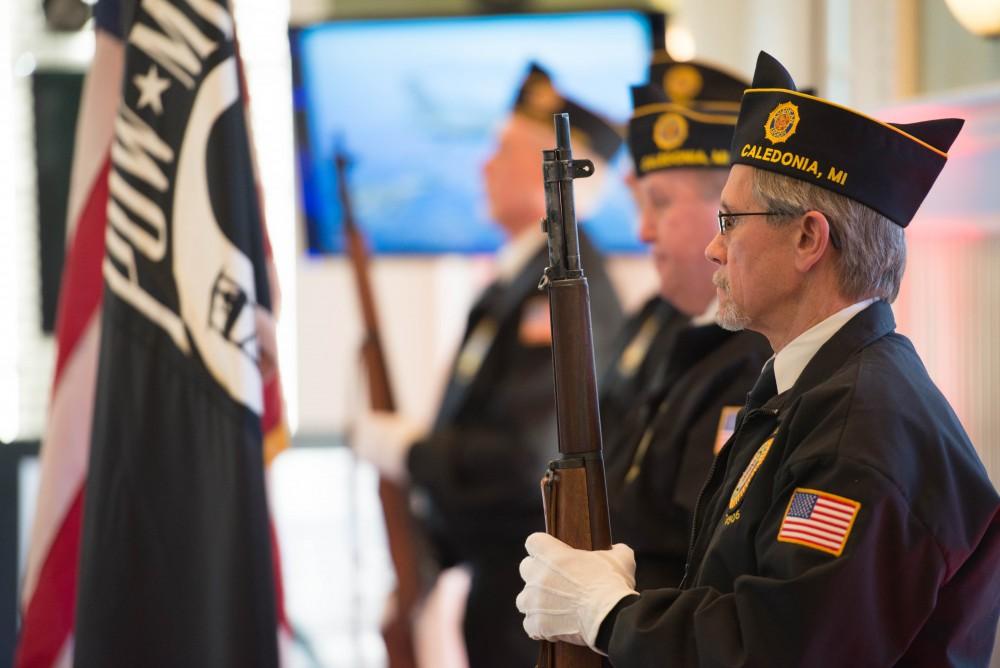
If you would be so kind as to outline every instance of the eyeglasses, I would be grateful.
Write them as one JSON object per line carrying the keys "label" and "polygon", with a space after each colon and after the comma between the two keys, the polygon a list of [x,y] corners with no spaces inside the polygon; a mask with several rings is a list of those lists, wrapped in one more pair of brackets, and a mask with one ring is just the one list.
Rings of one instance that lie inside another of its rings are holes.
{"label": "eyeglasses", "polygon": [[[737,218],[745,216],[782,216],[786,217],[800,215],[793,213],[781,211],[753,212],[726,212],[718,211],[717,215],[719,222],[720,234],[724,235],[738,224]],[[832,222],[829,226],[829,234],[830,242],[834,249],[840,250],[840,245]]]}
{"label": "eyeglasses", "polygon": [[724,235],[736,225],[738,221],[734,220],[740,217],[749,216],[786,216],[793,215],[786,212],[773,211],[763,212],[726,212],[718,211],[718,215],[720,234]]}

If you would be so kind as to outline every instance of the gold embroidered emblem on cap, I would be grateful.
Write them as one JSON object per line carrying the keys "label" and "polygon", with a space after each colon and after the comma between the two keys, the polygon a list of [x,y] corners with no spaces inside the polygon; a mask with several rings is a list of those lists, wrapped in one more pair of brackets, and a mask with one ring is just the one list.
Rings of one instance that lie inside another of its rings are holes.
{"label": "gold embroidered emblem on cap", "polygon": [[690,65],[676,65],[666,70],[663,81],[663,88],[674,101],[685,102],[694,98],[701,92],[703,85],[703,79],[698,69]]}
{"label": "gold embroidered emblem on cap", "polygon": [[797,106],[789,101],[777,105],[770,113],[764,125],[765,137],[773,144],[785,142],[796,132],[800,118]]}
{"label": "gold embroidered emblem on cap", "polygon": [[675,113],[667,113],[660,116],[654,124],[652,135],[655,144],[661,149],[667,151],[682,146],[688,135],[688,122],[682,115]]}
{"label": "gold embroidered emblem on cap", "polygon": [[750,462],[741,475],[731,496],[728,507],[730,511],[735,510],[740,504],[750,483],[769,452],[774,440],[773,434],[760,446],[753,456]]}

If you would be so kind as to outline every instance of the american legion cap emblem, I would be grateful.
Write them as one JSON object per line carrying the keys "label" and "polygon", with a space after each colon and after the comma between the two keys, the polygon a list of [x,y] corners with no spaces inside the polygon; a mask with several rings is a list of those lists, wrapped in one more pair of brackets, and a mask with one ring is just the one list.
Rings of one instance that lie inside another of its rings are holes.
{"label": "american legion cap emblem", "polygon": [[652,137],[656,145],[663,150],[671,150],[682,145],[688,136],[688,124],[685,118],[677,113],[665,113],[658,118],[653,128]]}
{"label": "american legion cap emblem", "polygon": [[673,101],[682,103],[696,98],[701,91],[704,83],[703,78],[698,69],[690,65],[683,64],[673,66],[667,69],[663,79],[663,88]]}
{"label": "american legion cap emblem", "polygon": [[770,113],[764,125],[765,137],[773,144],[785,142],[795,133],[800,119],[798,110],[798,106],[789,101],[778,104]]}

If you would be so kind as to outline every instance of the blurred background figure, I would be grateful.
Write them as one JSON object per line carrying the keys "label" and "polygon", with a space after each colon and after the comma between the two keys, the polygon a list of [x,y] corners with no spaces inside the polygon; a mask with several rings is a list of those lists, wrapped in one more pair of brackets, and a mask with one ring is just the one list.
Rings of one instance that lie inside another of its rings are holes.
{"label": "blurred background figure", "polygon": [[[545,237],[538,223],[546,214],[540,157],[543,150],[554,146],[553,113],[570,112],[576,137],[575,154],[595,161],[596,176],[580,183],[577,214],[584,219],[598,198],[609,161],[621,145],[621,137],[610,123],[560,94],[546,71],[533,63],[519,90],[511,114],[501,129],[496,150],[482,170],[491,213],[508,237],[497,258],[498,279],[491,283],[473,306],[437,418],[430,432],[422,435],[411,419],[401,414],[373,413],[359,417],[354,436],[355,449],[386,475],[409,480],[417,508],[440,568],[463,564],[470,569],[471,583],[463,626],[470,667],[531,665],[538,646],[525,636],[512,602],[517,590],[521,545],[530,532],[545,527],[537,487],[547,460],[553,456],[556,439],[548,300],[537,288],[548,259]],[[583,232],[580,238],[582,262],[590,281],[597,365],[605,362],[622,313],[600,255]]]}

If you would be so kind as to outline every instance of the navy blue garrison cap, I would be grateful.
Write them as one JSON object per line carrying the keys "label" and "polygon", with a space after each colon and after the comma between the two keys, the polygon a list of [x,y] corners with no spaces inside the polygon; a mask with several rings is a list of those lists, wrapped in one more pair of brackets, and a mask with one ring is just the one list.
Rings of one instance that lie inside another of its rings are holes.
{"label": "navy blue garrison cap", "polygon": [[862,203],[903,227],[909,224],[946,162],[949,150],[964,123],[962,119],[939,119],[906,124],[884,122],[827,100],[797,91],[793,80],[785,68],[769,54],[760,52],[752,84],[743,96],[731,151],[733,163],[760,168],[813,184]]}
{"label": "navy blue garrison cap", "polygon": [[676,63],[663,53],[654,54],[649,70],[650,83],[632,87],[633,113],[629,123],[628,142],[636,176],[641,176],[654,171],[678,168],[728,168],[731,160],[730,149],[741,98],[747,82],[705,63],[695,61]]}
{"label": "navy blue garrison cap", "polygon": [[514,111],[544,123],[551,129],[553,125],[553,114],[562,113],[569,113],[574,142],[578,138],[598,156],[608,161],[615,155],[623,142],[622,131],[606,118],[576,102],[563,96],[555,87],[548,72],[536,63],[532,63],[519,89],[514,106]]}
{"label": "navy blue garrison cap", "polygon": [[745,80],[714,65],[694,60],[681,62],[673,60],[666,51],[661,50],[653,54],[648,70],[649,83],[661,88],[671,102],[682,104],[696,101],[703,102],[710,101],[714,103],[713,109],[734,112],[738,110],[739,102],[744,90],[749,86]]}

